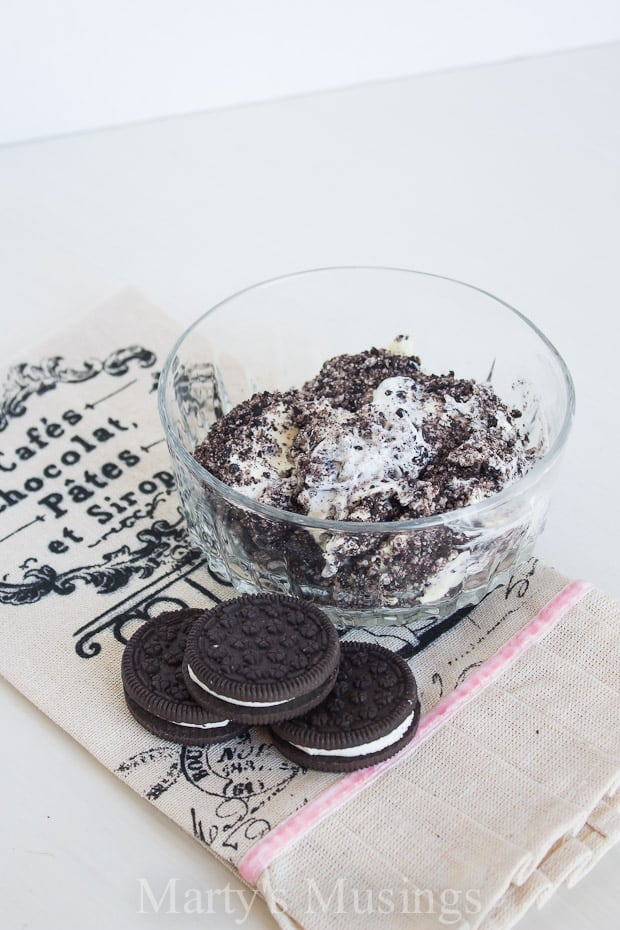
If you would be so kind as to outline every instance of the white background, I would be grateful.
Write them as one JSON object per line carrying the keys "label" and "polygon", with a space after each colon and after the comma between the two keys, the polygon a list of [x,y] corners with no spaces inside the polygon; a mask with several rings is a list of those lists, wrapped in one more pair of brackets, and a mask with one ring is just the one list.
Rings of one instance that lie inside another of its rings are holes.
{"label": "white background", "polygon": [[615,0],[104,0],[4,0],[0,5],[0,144],[347,85],[615,41],[620,39],[620,4]]}

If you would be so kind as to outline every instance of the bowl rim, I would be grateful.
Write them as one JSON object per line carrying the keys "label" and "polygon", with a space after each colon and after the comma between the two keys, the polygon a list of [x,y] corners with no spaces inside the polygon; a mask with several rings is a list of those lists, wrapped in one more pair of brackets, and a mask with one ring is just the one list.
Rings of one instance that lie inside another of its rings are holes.
{"label": "bowl rim", "polygon": [[[177,454],[198,480],[204,482],[230,503],[273,521],[278,521],[326,532],[352,535],[383,534],[395,534],[422,528],[435,527],[462,521],[474,523],[479,516],[518,495],[540,481],[548,473],[563,450],[574,419],[575,401],[574,382],[564,359],[551,341],[527,316],[505,301],[485,289],[456,278],[411,268],[379,265],[336,265],[311,268],[272,277],[245,287],[214,304],[181,333],[166,357],[158,382],[158,407],[166,438],[172,455]],[[167,385],[174,360],[180,348],[194,330],[209,316],[246,294],[284,281],[322,273],[359,270],[364,271],[394,272],[432,278],[465,287],[484,295],[519,318],[542,342],[558,365],[564,385],[566,405],[563,422],[554,441],[543,455],[526,474],[510,483],[500,491],[469,505],[429,516],[405,520],[380,522],[331,520],[287,511],[252,499],[223,482],[198,463],[186,447],[170,419],[166,406]]]}

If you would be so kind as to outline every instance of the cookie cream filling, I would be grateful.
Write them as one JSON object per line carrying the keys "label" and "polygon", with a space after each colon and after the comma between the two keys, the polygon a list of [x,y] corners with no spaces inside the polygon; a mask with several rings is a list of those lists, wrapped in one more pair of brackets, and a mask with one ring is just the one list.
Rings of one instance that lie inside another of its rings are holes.
{"label": "cookie cream filling", "polygon": [[[196,729],[204,729],[221,728],[226,726],[231,722],[228,720],[219,721],[208,723],[199,724],[180,721],[174,721],[175,724],[181,726]],[[159,719],[165,719],[164,717]]]}
{"label": "cookie cream filling", "polygon": [[406,732],[412,723],[416,712],[413,710],[399,726],[386,735],[378,738],[368,743],[353,747],[329,750],[315,748],[292,743],[289,744],[309,755],[316,756],[324,756],[355,757],[367,755],[379,751],[396,743]]}
{"label": "cookie cream filling", "polygon": [[262,702],[242,701],[222,694],[211,689],[202,682],[195,674],[188,663],[187,669],[188,674],[192,681],[207,693],[224,702],[238,706],[247,707],[270,707],[285,704],[294,699],[293,698],[278,701]]}

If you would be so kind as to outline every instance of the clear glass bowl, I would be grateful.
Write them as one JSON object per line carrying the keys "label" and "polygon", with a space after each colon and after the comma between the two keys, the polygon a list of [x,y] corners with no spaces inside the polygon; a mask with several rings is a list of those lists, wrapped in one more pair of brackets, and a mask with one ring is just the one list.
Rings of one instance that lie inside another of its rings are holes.
{"label": "clear glass bowl", "polygon": [[[410,270],[364,267],[317,269],[271,280],[246,289],[213,307],[191,326],[176,343],[164,366],[159,383],[159,406],[191,538],[206,553],[211,571],[241,592],[283,592],[312,600],[341,624],[416,623],[422,628],[482,599],[489,590],[507,580],[517,564],[530,557],[545,520],[552,483],[574,414],[574,390],[567,367],[549,340],[519,312],[485,291],[452,279]],[[534,445],[545,434],[548,449],[525,476],[482,502],[428,518],[386,523],[359,523],[311,518],[258,503],[222,483],[196,462],[191,453],[217,418],[257,391],[299,388],[332,356],[388,345],[397,334],[406,334],[425,371],[491,382],[500,398],[524,411],[524,422]],[[332,577],[325,577],[323,554],[326,547],[350,547],[351,557]],[[424,552],[441,553],[442,568],[430,576],[423,568]]]}

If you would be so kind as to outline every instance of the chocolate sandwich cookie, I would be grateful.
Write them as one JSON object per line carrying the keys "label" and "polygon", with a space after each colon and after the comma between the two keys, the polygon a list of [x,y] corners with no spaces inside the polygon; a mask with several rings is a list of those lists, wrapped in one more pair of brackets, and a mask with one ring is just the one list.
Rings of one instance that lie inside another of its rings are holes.
{"label": "chocolate sandwich cookie", "polygon": [[226,717],[211,713],[194,701],[185,685],[181,669],[188,635],[193,623],[205,613],[199,609],[185,609],[164,613],[148,621],[132,636],[123,653],[121,671],[126,703],[131,713],[142,726],[160,738],[188,745],[204,745],[226,740],[245,729]]}
{"label": "chocolate sandwich cookie", "polygon": [[275,746],[286,757],[303,767],[329,772],[348,772],[372,765],[393,755],[411,740],[417,728],[420,712],[416,683],[407,663],[393,652],[375,644],[347,642],[341,645],[340,667],[334,687],[323,702],[302,716],[273,725],[271,729]]}
{"label": "chocolate sandwich cookie", "polygon": [[282,595],[248,595],[222,604],[206,613],[197,620],[188,638],[184,668],[185,683],[191,695],[213,713],[244,723],[262,724],[298,716],[322,701],[335,681],[339,658],[339,641],[333,625],[325,614],[309,603]]}

